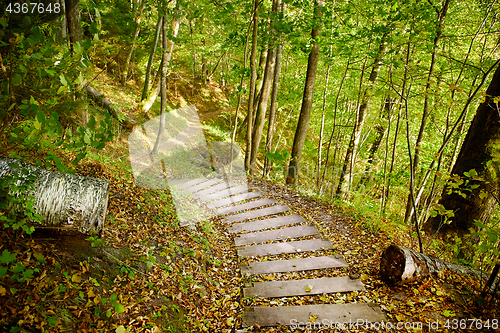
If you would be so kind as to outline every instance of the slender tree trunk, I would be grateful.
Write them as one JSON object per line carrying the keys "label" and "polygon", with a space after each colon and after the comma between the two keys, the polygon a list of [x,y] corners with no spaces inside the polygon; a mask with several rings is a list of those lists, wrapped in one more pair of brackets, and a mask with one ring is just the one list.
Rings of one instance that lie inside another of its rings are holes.
{"label": "slender tree trunk", "polygon": [[311,38],[314,42],[308,59],[308,65],[301,109],[293,144],[290,163],[289,164],[286,180],[286,184],[297,186],[300,163],[304,144],[307,134],[311,114],[318,62],[319,58],[319,45],[316,40],[321,36],[320,23],[322,12],[322,7],[324,7],[324,0],[315,0],[315,11],[314,15],[318,22],[312,30]]}
{"label": "slender tree trunk", "polygon": [[[338,90],[335,101],[335,105],[332,130],[328,144],[326,154],[325,169],[322,176],[321,183],[319,187],[318,195],[319,194],[321,193],[326,174],[326,171],[328,167],[329,158],[331,145],[337,125],[336,123],[337,119],[338,103],[339,97],[340,95],[346,78],[350,63],[350,59],[348,59],[348,60],[345,71],[340,84]],[[326,86],[325,89],[326,91]],[[335,158],[334,161],[335,163]]]}
{"label": "slender tree trunk", "polygon": [[[415,145],[415,151],[413,161],[413,172],[416,176],[419,162],[420,149],[429,113],[429,102],[431,87],[431,81],[434,71],[438,49],[437,48],[439,42],[442,35],[442,33],[444,22],[447,12],[451,0],[445,0],[441,10],[438,14],[438,24],[435,38],[434,39],[430,65],[424,94],[424,105],[420,128]],[[405,217],[405,223],[409,222],[412,205],[409,195],[407,202]]]}
{"label": "slender tree trunk", "polygon": [[66,20],[68,27],[71,45],[71,49],[73,44],[77,43],[81,43],[82,39],[81,21],[80,16],[79,4],[79,0],[65,0],[66,16]]}
{"label": "slender tree trunk", "polygon": [[[389,174],[392,175],[394,169],[394,165],[396,153],[397,140],[399,131],[401,115],[401,108],[403,104],[403,96],[405,95],[407,78],[408,76],[408,65],[410,56],[411,46],[410,42],[407,43],[405,62],[405,69],[403,77],[403,82],[401,90],[400,97],[398,104],[398,113],[393,143],[392,145],[392,149],[391,162],[389,170]],[[389,181],[386,185],[385,196],[385,200],[383,210],[385,214],[387,198],[389,198],[391,185]],[[392,74],[390,78],[392,85]]]}
{"label": "slender tree trunk", "polygon": [[142,93],[141,100],[142,102],[145,98],[146,99],[149,88],[150,82],[149,83],[150,78],[151,70],[158,43],[161,30],[161,28],[163,25],[162,20],[163,22],[163,16],[159,14],[157,25],[156,27],[155,38],[153,42],[150,54],[148,61],[145,77],[144,81],[144,85]]}
{"label": "slender tree trunk", "polygon": [[[267,54],[266,67],[264,73],[261,93],[256,115],[252,143],[252,151],[250,163],[250,173],[255,174],[255,164],[257,160],[258,151],[264,127],[266,116],[269,99],[270,96],[274,70],[276,49],[273,42],[270,42]],[[272,12],[277,14],[280,4],[280,0],[273,0],[272,8]],[[275,37],[272,28],[274,22],[272,19],[269,25],[271,38]]]}
{"label": "slender tree trunk", "polygon": [[[165,130],[166,112],[166,87],[168,68],[168,61],[163,61],[161,69],[160,87],[161,93],[161,113],[158,134],[155,144],[150,154],[154,159],[160,143],[163,138],[164,128]],[[162,26],[162,42],[163,56],[165,60],[167,59],[169,50],[168,45],[168,29],[167,25],[166,14],[165,14],[163,19]]]}
{"label": "slender tree trunk", "polygon": [[[268,122],[268,127],[266,143],[266,147],[265,151],[271,153],[272,149],[274,132],[276,115],[277,103],[277,98],[279,82],[279,77],[281,69],[281,58],[283,47],[281,41],[277,47],[276,53],[275,66],[273,79],[273,83],[271,99],[271,103]],[[268,177],[269,172],[272,166],[272,161],[265,156],[263,176]],[[281,4],[281,11],[284,12],[285,8],[285,4]]]}
{"label": "slender tree trunk", "polygon": [[368,151],[369,155],[367,161],[367,165],[364,174],[360,180],[359,185],[366,185],[371,177],[371,169],[375,163],[375,157],[387,130],[386,124],[390,116],[390,113],[393,103],[390,96],[387,96],[384,101],[384,104],[379,115],[379,120],[375,126],[375,136],[371,145]]}
{"label": "slender tree trunk", "polygon": [[256,83],[257,74],[256,61],[257,48],[258,40],[257,42],[258,30],[258,20],[259,0],[254,0],[253,26],[252,43],[252,48],[251,52],[250,61],[251,76],[249,86],[249,95],[248,102],[247,121],[246,144],[245,165],[247,172],[250,172],[250,164],[252,148],[253,119],[254,111],[254,103]]}
{"label": "slender tree trunk", "polygon": [[[156,98],[160,92],[161,86],[161,81],[159,81],[155,88],[148,97],[148,98],[142,101],[142,111],[147,112],[155,102]],[[165,67],[168,69],[172,57],[174,46],[174,40],[167,40],[167,45],[162,58],[162,62],[160,65],[160,70]],[[176,10],[171,22],[171,34],[174,38],[177,37],[178,32],[181,20],[180,11]],[[163,21],[165,21],[167,17],[163,17]],[[163,22],[163,26],[165,26],[167,22]]]}
{"label": "slender tree trunk", "polygon": [[[240,109],[242,98],[242,94],[240,91],[238,94],[238,99],[237,106],[235,112],[235,118],[233,126],[232,134],[231,139],[231,147],[233,147],[236,136],[237,131],[238,117],[239,107]],[[247,68],[248,49],[249,39],[250,34],[251,30],[252,22],[250,22],[247,32],[244,49],[243,68]],[[243,91],[244,75],[241,76],[240,87],[241,91]],[[231,151],[230,160],[233,161],[233,149],[231,149]],[[232,164],[231,162],[230,168],[230,172],[232,172]]]}
{"label": "slender tree trunk", "polygon": [[[339,183],[336,191],[336,195],[342,195],[351,184],[352,180],[352,169],[354,162],[354,156],[361,138],[361,134],[364,124],[366,116],[368,111],[369,103],[373,95],[373,90],[379,74],[380,68],[382,64],[382,59],[385,53],[386,47],[386,42],[389,32],[386,32],[382,38],[380,44],[372,69],[369,79],[369,87],[364,91],[361,104],[358,110],[356,119],[349,145],[345,158]],[[346,175],[349,175],[347,180],[345,179]]]}
{"label": "slender tree trunk", "polygon": [[134,33],[131,47],[124,64],[122,73],[121,82],[122,85],[125,85],[131,60],[134,50],[138,35],[140,31],[140,24],[142,19],[142,15],[145,4],[145,0],[141,0],[140,8],[137,16],[135,32]]}

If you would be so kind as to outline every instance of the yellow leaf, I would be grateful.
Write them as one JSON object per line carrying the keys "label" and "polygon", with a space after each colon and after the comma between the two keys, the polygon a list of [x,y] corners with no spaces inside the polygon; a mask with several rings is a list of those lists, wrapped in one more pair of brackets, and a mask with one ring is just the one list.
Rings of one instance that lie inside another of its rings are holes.
{"label": "yellow leaf", "polygon": [[80,283],[81,282],[81,278],[78,274],[74,274],[73,276],[72,274],[72,282],[76,283]]}
{"label": "yellow leaf", "polygon": [[308,322],[312,322],[311,323],[315,322],[315,321],[318,316],[319,315],[315,315],[311,316],[308,320]]}
{"label": "yellow leaf", "polygon": [[89,298],[95,297],[95,292],[94,294],[93,290],[89,290],[87,294]]}
{"label": "yellow leaf", "polygon": [[2,286],[0,286],[0,296],[5,296],[7,289]]}
{"label": "yellow leaf", "polygon": [[359,280],[363,282],[367,280],[368,280],[369,276],[368,278],[368,275],[364,274],[362,274],[359,279]]}
{"label": "yellow leaf", "polygon": [[306,289],[304,290],[307,292],[311,292],[311,291],[314,287],[311,285],[307,285]]}
{"label": "yellow leaf", "polygon": [[125,333],[126,331],[125,327],[122,325],[121,325],[117,327],[115,331],[117,333]]}

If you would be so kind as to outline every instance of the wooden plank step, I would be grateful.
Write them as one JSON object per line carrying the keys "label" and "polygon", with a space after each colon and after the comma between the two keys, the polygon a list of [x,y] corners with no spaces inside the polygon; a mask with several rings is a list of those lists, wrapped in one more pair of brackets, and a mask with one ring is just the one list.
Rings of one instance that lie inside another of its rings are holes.
{"label": "wooden plank step", "polygon": [[242,221],[249,219],[271,215],[281,213],[290,210],[289,206],[277,205],[272,207],[263,208],[247,212],[229,216],[221,220],[225,223],[230,223]]}
{"label": "wooden plank step", "polygon": [[291,227],[280,229],[243,234],[235,238],[235,246],[241,246],[247,244],[256,243],[260,243],[265,242],[270,240],[274,241],[300,237],[318,235],[319,233],[316,227],[312,225],[299,225],[301,226]]}
{"label": "wooden plank step", "polygon": [[177,185],[176,186],[178,190],[183,190],[191,186],[193,186],[200,183],[208,181],[208,179],[204,178],[197,178],[195,179],[189,180],[181,184]]}
{"label": "wooden plank step", "polygon": [[217,178],[214,178],[191,187],[184,189],[183,192],[188,193],[194,193],[198,191],[213,185],[218,184],[221,182],[222,182],[222,180]]}
{"label": "wooden plank step", "polygon": [[252,199],[258,197],[262,195],[262,193],[258,191],[252,191],[254,192],[249,192],[243,193],[226,198],[211,202],[206,205],[211,208],[216,208],[225,206],[239,202],[246,200]]}
{"label": "wooden plank step", "polygon": [[179,179],[168,179],[168,182],[169,186],[177,186],[185,183],[194,179],[186,178],[181,178]]}
{"label": "wooden plank step", "polygon": [[343,257],[339,255],[340,256],[327,256],[303,258],[284,260],[280,260],[257,262],[251,262],[240,267],[242,274],[250,275],[259,274],[268,274],[284,272],[301,271],[330,268],[347,267],[347,263]]}
{"label": "wooden plank step", "polygon": [[[262,327],[276,326],[283,325],[298,328],[298,323],[302,323],[304,329],[310,318],[315,317],[316,329],[320,328],[333,330],[338,327],[341,332],[347,329],[358,329],[362,331],[370,331],[369,326],[361,327],[361,323],[368,325],[371,323],[380,323],[386,320],[386,318],[378,307],[373,307],[365,303],[349,303],[345,304],[333,304],[311,305],[292,306],[270,307],[250,307],[245,309],[242,318],[244,325],[249,326],[259,325]],[[351,323],[360,323],[360,325],[353,327],[348,326]],[[338,322],[345,325],[344,327],[333,326]],[[326,326],[325,323],[332,326]]]}
{"label": "wooden plank step", "polygon": [[294,241],[290,242],[276,243],[248,246],[238,250],[238,255],[245,257],[267,255],[274,255],[284,253],[296,253],[301,252],[314,251],[324,249],[333,249],[333,245],[330,241],[321,239],[313,239],[311,240]]}
{"label": "wooden plank step", "polygon": [[267,219],[243,223],[238,223],[228,227],[227,231],[231,233],[248,232],[266,229],[288,225],[292,225],[305,222],[305,219],[301,216],[297,214],[289,215],[275,217]]}
{"label": "wooden plank step", "polygon": [[247,191],[248,189],[247,185],[238,185],[240,186],[233,187],[226,190],[222,190],[222,191],[207,195],[207,196],[197,198],[201,201],[208,201],[220,199],[229,196],[241,193]]}
{"label": "wooden plank step", "polygon": [[212,193],[236,186],[238,185],[232,182],[228,182],[224,180],[219,184],[215,185],[203,190],[197,192],[193,194],[194,199],[195,198],[202,197]]}
{"label": "wooden plank step", "polygon": [[222,215],[233,213],[245,210],[252,209],[272,204],[275,204],[279,202],[272,198],[264,198],[258,200],[249,202],[242,204],[239,205],[222,208],[217,210],[217,214]]}
{"label": "wooden plank step", "polygon": [[252,287],[243,288],[244,297],[252,297],[254,296],[267,298],[278,297],[313,295],[327,293],[336,293],[366,290],[359,279],[352,280],[347,276],[343,276],[341,277],[331,277],[312,279],[293,280],[283,281],[277,281],[255,282]]}

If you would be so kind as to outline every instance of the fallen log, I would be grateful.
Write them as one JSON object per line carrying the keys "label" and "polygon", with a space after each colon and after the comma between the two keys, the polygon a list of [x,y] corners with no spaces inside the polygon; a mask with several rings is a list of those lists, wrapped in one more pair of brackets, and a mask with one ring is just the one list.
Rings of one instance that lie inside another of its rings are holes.
{"label": "fallen log", "polygon": [[410,249],[392,244],[382,253],[379,273],[381,278],[389,284],[398,283],[405,283],[418,280],[433,273],[446,269],[462,274],[470,275],[480,280],[488,279],[489,274],[482,271],[473,269],[467,266],[456,264],[437,258],[433,256],[420,253]]}
{"label": "fallen log", "polygon": [[[19,160],[10,158],[0,158],[0,178],[9,175],[19,175],[20,180],[15,184],[19,186],[28,181],[28,177],[34,175],[36,179],[31,190],[26,194],[34,196],[33,210],[43,218],[41,222],[33,220],[28,221],[35,225],[59,229],[72,229],[84,234],[89,234],[96,232],[100,234],[104,226],[107,209],[109,181],[105,179],[100,179],[47,170],[39,168]],[[12,207],[18,212],[22,212],[25,207]]]}
{"label": "fallen log", "polygon": [[122,126],[128,129],[132,129],[137,123],[135,120],[127,116],[122,113],[120,108],[116,106],[110,101],[101,93],[94,88],[90,85],[87,85],[86,88],[88,94],[92,100],[93,100],[107,110],[108,110],[111,115],[112,116],[119,121]]}

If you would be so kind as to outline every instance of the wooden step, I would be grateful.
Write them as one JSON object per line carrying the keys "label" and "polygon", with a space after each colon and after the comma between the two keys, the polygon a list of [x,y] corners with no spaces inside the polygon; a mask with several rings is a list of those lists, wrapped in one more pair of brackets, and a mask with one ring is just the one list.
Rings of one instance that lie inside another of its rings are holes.
{"label": "wooden step", "polygon": [[238,223],[228,227],[227,231],[231,233],[248,232],[267,229],[277,227],[296,224],[306,222],[302,216],[295,214],[289,215],[275,217],[267,219],[243,223]]}
{"label": "wooden step", "polygon": [[258,208],[264,206],[279,203],[274,199],[265,198],[257,200],[238,205],[222,208],[217,210],[217,214],[222,215],[224,215],[241,211]]}
{"label": "wooden step", "polygon": [[[311,326],[316,330],[321,328],[333,331],[337,328],[341,331],[358,329],[363,332],[371,332],[376,330],[370,329],[369,323],[380,323],[386,320],[386,318],[378,307],[371,306],[365,303],[350,303],[346,304],[332,304],[291,306],[269,307],[253,307],[245,308],[242,319],[245,326],[249,326],[260,325],[261,327],[278,326],[280,325],[289,326],[293,329],[299,328],[298,324],[302,323],[301,328],[305,328],[308,323],[312,325],[309,321],[313,319],[317,326]],[[333,326],[344,323],[344,327],[340,326]],[[358,326],[351,325],[358,323]]]}
{"label": "wooden step", "polygon": [[311,251],[315,251],[323,249],[333,249],[333,245],[330,241],[321,239],[313,239],[311,240],[294,241],[290,242],[276,243],[248,246],[238,250],[238,255],[245,257],[267,255],[274,255],[284,253],[294,253]]}
{"label": "wooden step", "polygon": [[217,208],[225,206],[246,200],[252,199],[258,197],[262,195],[262,193],[258,191],[252,191],[254,192],[249,192],[243,193],[226,198],[211,202],[207,204],[208,207],[213,208]]}
{"label": "wooden step", "polygon": [[336,293],[366,290],[359,279],[352,280],[347,276],[343,276],[341,277],[331,277],[312,279],[293,280],[283,281],[277,281],[255,282],[252,287],[243,288],[244,297],[252,297],[254,296],[266,298],[281,297],[296,296]]}
{"label": "wooden step", "polygon": [[204,182],[208,181],[208,179],[204,178],[197,178],[195,179],[189,180],[180,184],[176,185],[176,188],[179,190],[183,190],[187,188],[198,184]]}
{"label": "wooden step", "polygon": [[290,210],[289,206],[277,205],[270,207],[259,209],[247,212],[229,216],[223,219],[222,218],[222,222],[227,223],[239,222],[244,220],[256,218],[276,214],[281,213]]}
{"label": "wooden step", "polygon": [[248,190],[248,189],[247,185],[239,185],[234,187],[214,193],[201,197],[198,198],[198,200],[203,201],[208,201],[220,199],[226,197],[244,192]]}
{"label": "wooden step", "polygon": [[198,191],[222,182],[222,180],[217,178],[214,178],[209,180],[185,189],[182,191],[185,193],[194,193]]}
{"label": "wooden step", "polygon": [[170,187],[176,185],[174,186],[178,186],[188,182],[188,181],[192,181],[193,179],[186,178],[182,178],[180,179],[167,179],[168,183],[168,184]]}
{"label": "wooden step", "polygon": [[232,182],[228,182],[224,180],[223,179],[221,183],[202,190],[195,193],[193,195],[194,198],[202,197],[210,194],[236,186],[238,185]]}
{"label": "wooden step", "polygon": [[344,257],[340,256],[329,256],[313,257],[283,260],[278,260],[259,262],[251,262],[240,267],[242,274],[250,275],[259,274],[268,274],[284,272],[301,271],[330,268],[347,267]]}
{"label": "wooden step", "polygon": [[301,226],[282,228],[284,229],[278,229],[244,234],[235,238],[235,246],[241,246],[247,244],[256,243],[260,243],[272,240],[273,241],[282,240],[301,237],[308,236],[318,235],[319,233],[316,227],[312,225],[299,225]]}

